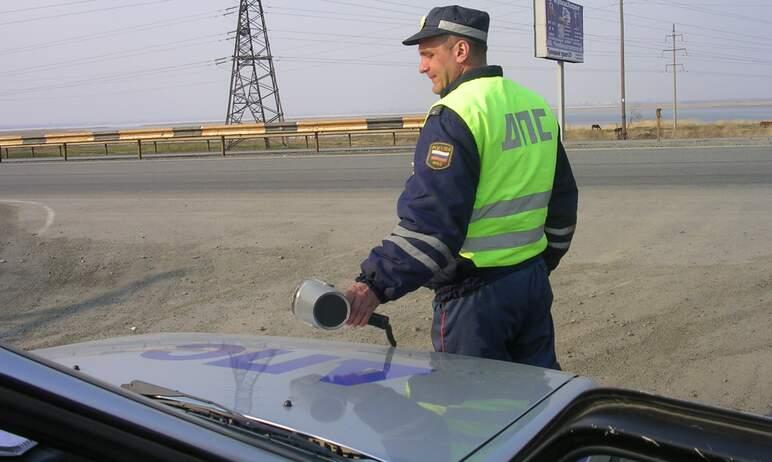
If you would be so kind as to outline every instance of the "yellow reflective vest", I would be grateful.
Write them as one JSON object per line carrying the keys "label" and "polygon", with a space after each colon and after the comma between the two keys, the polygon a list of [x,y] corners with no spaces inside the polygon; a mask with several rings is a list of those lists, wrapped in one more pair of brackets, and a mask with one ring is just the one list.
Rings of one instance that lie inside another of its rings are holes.
{"label": "yellow reflective vest", "polygon": [[465,241],[460,252],[461,256],[473,261],[477,267],[498,267],[514,265],[541,254],[547,245],[544,227],[555,174],[558,144],[558,123],[547,103],[537,94],[503,77],[496,76],[472,79],[461,84],[433,106],[444,106],[454,111],[466,124],[474,138],[480,158],[480,175],[473,212],[469,224]]}

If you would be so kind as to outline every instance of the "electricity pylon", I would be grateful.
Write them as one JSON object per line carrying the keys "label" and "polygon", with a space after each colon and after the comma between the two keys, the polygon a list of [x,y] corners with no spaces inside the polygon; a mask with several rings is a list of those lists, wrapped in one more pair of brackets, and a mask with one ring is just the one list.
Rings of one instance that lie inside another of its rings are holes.
{"label": "electricity pylon", "polygon": [[673,23],[673,30],[672,34],[668,35],[668,39],[672,39],[673,44],[673,48],[662,50],[665,52],[672,52],[673,64],[666,64],[666,70],[672,66],[673,78],[673,137],[675,138],[678,126],[677,91],[677,76],[679,68],[683,69],[683,64],[677,64],[677,52],[682,51],[686,54],[686,48],[680,48],[676,47],[676,41],[678,37],[683,41],[683,34],[676,34],[676,27]]}
{"label": "electricity pylon", "polygon": [[261,0],[240,0],[237,28],[235,32],[235,41],[226,124],[238,124],[247,121],[270,123],[284,120],[275,70],[273,63],[263,9]]}

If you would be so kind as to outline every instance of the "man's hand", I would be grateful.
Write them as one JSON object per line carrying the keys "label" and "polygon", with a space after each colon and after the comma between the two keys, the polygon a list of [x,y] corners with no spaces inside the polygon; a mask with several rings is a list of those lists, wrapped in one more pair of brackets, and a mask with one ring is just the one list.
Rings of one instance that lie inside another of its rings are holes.
{"label": "man's hand", "polygon": [[380,302],[376,296],[366,283],[354,282],[345,293],[345,296],[349,302],[351,307],[351,312],[347,324],[357,327],[365,326],[374,311]]}

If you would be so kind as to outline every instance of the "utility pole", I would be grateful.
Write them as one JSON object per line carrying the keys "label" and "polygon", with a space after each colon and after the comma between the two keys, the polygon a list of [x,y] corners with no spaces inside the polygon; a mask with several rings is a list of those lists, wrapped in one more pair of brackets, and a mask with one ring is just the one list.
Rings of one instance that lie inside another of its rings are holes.
{"label": "utility pole", "polygon": [[622,138],[626,140],[627,138],[626,110],[625,67],[625,50],[624,27],[624,13],[623,6],[624,0],[620,0],[619,4],[620,16],[620,48],[621,70],[621,108],[622,130]]}
{"label": "utility pole", "polygon": [[673,78],[673,137],[675,138],[678,126],[677,101],[677,75],[679,65],[683,70],[683,65],[677,63],[677,53],[682,50],[686,56],[687,52],[686,48],[676,48],[676,39],[679,38],[683,41],[683,34],[676,34],[676,26],[673,24],[672,34],[668,35],[667,39],[672,39],[673,44],[673,48],[662,50],[666,52],[672,52],[673,64],[666,64],[666,70],[672,66]]}
{"label": "utility pole", "polygon": [[284,120],[277,81],[270,48],[264,13],[261,0],[240,0],[235,40],[228,106],[225,124],[240,124],[246,117],[256,122],[269,123]]}

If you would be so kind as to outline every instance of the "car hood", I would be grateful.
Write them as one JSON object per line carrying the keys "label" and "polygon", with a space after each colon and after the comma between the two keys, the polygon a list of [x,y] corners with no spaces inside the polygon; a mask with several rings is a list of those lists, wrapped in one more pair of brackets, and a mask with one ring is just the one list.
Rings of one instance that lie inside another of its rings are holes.
{"label": "car hood", "polygon": [[140,335],[37,350],[33,353],[68,367],[78,366],[81,372],[116,386],[138,380],[169,388],[212,401],[246,415],[271,422],[382,460],[457,460],[473,452],[575,376],[565,373],[505,362],[438,353],[413,352],[368,345],[274,337],[192,333]]}

